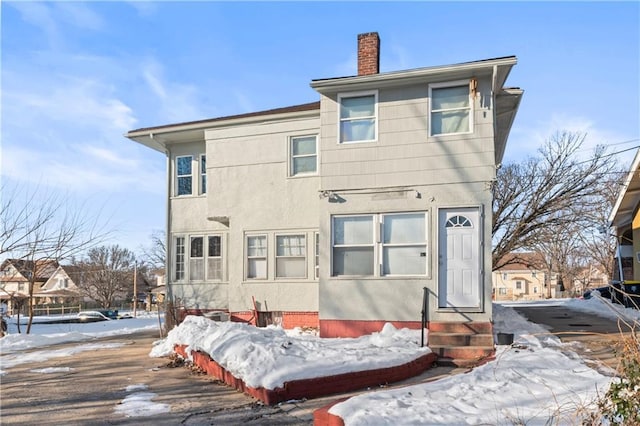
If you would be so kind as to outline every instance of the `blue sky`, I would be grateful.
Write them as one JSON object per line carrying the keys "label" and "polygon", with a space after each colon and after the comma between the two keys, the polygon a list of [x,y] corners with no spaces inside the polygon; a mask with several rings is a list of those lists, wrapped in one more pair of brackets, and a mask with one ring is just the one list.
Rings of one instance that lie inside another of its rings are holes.
{"label": "blue sky", "polygon": [[[359,33],[377,31],[381,39],[381,72],[448,64],[514,55],[519,59],[506,84],[526,91],[510,136],[505,161],[516,161],[534,153],[543,140],[559,129],[588,132],[588,145],[609,144],[614,152],[640,145],[640,3],[636,2],[120,2],[1,2],[2,116],[1,177],[4,184],[65,194],[71,204],[82,205],[89,215],[101,215],[115,231],[113,241],[134,250],[149,243],[151,231],[165,228],[165,158],[160,154],[129,141],[122,135],[131,129],[242,113],[315,101],[319,95],[308,86],[312,79],[356,75],[356,38]],[[635,154],[631,150],[617,157],[626,162]]]}

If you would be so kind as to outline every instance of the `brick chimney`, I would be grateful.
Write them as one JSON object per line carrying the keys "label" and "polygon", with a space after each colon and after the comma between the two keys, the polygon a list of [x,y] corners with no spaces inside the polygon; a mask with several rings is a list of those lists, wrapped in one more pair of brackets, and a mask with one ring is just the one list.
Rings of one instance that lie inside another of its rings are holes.
{"label": "brick chimney", "polygon": [[377,32],[371,32],[358,35],[358,76],[377,74],[379,73],[379,64],[380,40]]}

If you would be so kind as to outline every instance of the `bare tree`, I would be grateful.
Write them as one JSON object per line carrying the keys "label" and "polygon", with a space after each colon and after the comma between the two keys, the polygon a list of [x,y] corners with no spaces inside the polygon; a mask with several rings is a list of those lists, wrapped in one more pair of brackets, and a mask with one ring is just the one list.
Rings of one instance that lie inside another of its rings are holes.
{"label": "bare tree", "polygon": [[580,160],[577,154],[583,143],[586,135],[581,133],[558,132],[549,139],[540,150],[537,157],[530,158],[521,164],[507,164],[499,169],[494,189],[492,233],[494,246],[492,256],[494,270],[506,265],[510,258],[507,254],[526,249],[532,249],[544,239],[558,238],[558,232],[567,233],[575,229],[584,229],[593,226],[594,210],[602,205],[601,195],[605,189],[602,184],[603,176],[607,176],[616,164],[605,157],[604,147],[597,147],[589,160]]}
{"label": "bare tree", "polygon": [[80,290],[89,297],[99,302],[103,308],[110,308],[117,298],[127,298],[132,294],[135,259],[134,253],[115,244],[111,246],[102,246],[90,249],[87,254],[86,259],[76,264],[82,269],[82,279],[79,285]]}
{"label": "bare tree", "polygon": [[166,233],[162,230],[154,230],[151,235],[151,245],[142,248],[142,256],[150,268],[164,268],[166,260]]}
{"label": "bare tree", "polygon": [[3,186],[3,196],[0,202],[0,254],[7,255],[22,262],[28,283],[28,308],[29,318],[26,333],[30,333],[34,314],[35,296],[36,286],[42,276],[42,268],[78,254],[105,239],[110,232],[99,226],[99,218],[92,218],[84,214],[84,209],[72,207],[62,195],[42,190],[24,191],[18,187],[9,188]]}
{"label": "bare tree", "polygon": [[616,237],[609,230],[608,217],[613,208],[621,188],[623,177],[626,175],[627,171],[616,165],[616,169],[612,171],[609,175],[603,176],[602,182],[601,201],[592,212],[592,227],[584,230],[580,235],[585,253],[608,277],[613,277],[614,269],[614,261],[617,244]]}

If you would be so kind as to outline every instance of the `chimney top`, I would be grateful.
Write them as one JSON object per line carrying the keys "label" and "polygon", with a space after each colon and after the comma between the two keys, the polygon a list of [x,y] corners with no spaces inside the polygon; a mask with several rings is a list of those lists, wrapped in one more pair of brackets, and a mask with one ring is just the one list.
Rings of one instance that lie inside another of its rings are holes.
{"label": "chimney top", "polygon": [[358,76],[377,74],[379,73],[379,64],[380,42],[379,36],[377,32],[369,32],[369,33],[358,34]]}

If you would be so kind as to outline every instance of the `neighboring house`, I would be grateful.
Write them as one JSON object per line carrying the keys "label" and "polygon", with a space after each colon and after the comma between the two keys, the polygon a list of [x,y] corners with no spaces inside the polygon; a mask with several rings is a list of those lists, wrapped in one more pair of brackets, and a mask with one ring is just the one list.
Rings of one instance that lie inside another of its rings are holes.
{"label": "neighboring house", "polygon": [[609,217],[610,226],[614,228],[619,250],[616,259],[616,264],[614,270],[614,279],[631,280],[640,281],[640,150],[637,151],[628,174],[623,183],[622,187],[615,204]]}
{"label": "neighboring house", "polygon": [[608,275],[599,268],[590,265],[590,266],[582,268],[578,271],[573,281],[573,287],[575,295],[581,295],[589,289],[594,289],[608,285],[610,278]]}
{"label": "neighboring house", "polygon": [[168,156],[167,298],[190,312],[224,311],[237,321],[281,323],[285,327],[318,326],[322,337],[356,336],[380,330],[387,321],[399,327],[420,328],[424,289],[428,289],[428,324],[464,322],[490,327],[492,316],[491,289],[491,238],[492,186],[523,91],[503,86],[517,59],[512,56],[443,66],[379,73],[379,34],[371,33],[358,35],[358,76],[313,80],[310,86],[320,94],[319,102],[232,116],[132,130],[125,136]]}
{"label": "neighboring house", "polygon": [[499,262],[504,265],[493,272],[493,298],[497,301],[530,300],[535,300],[549,298],[555,298],[557,290],[557,274],[549,271],[544,261],[544,257],[540,253],[527,252],[523,253],[515,253],[509,255],[510,259],[508,262]]}
{"label": "neighboring house", "polygon": [[42,300],[39,301],[46,303],[60,303],[77,302],[81,300],[91,300],[82,296],[79,286],[82,284],[83,275],[82,268],[75,266],[62,266],[61,264],[35,295]]}
{"label": "neighboring house", "polygon": [[14,312],[14,304],[19,300],[27,298],[29,295],[30,278],[34,277],[33,293],[37,293],[48,279],[54,274],[59,265],[56,261],[48,260],[41,260],[33,261],[17,259],[6,259],[0,266],[0,300],[6,302],[10,313]]}

